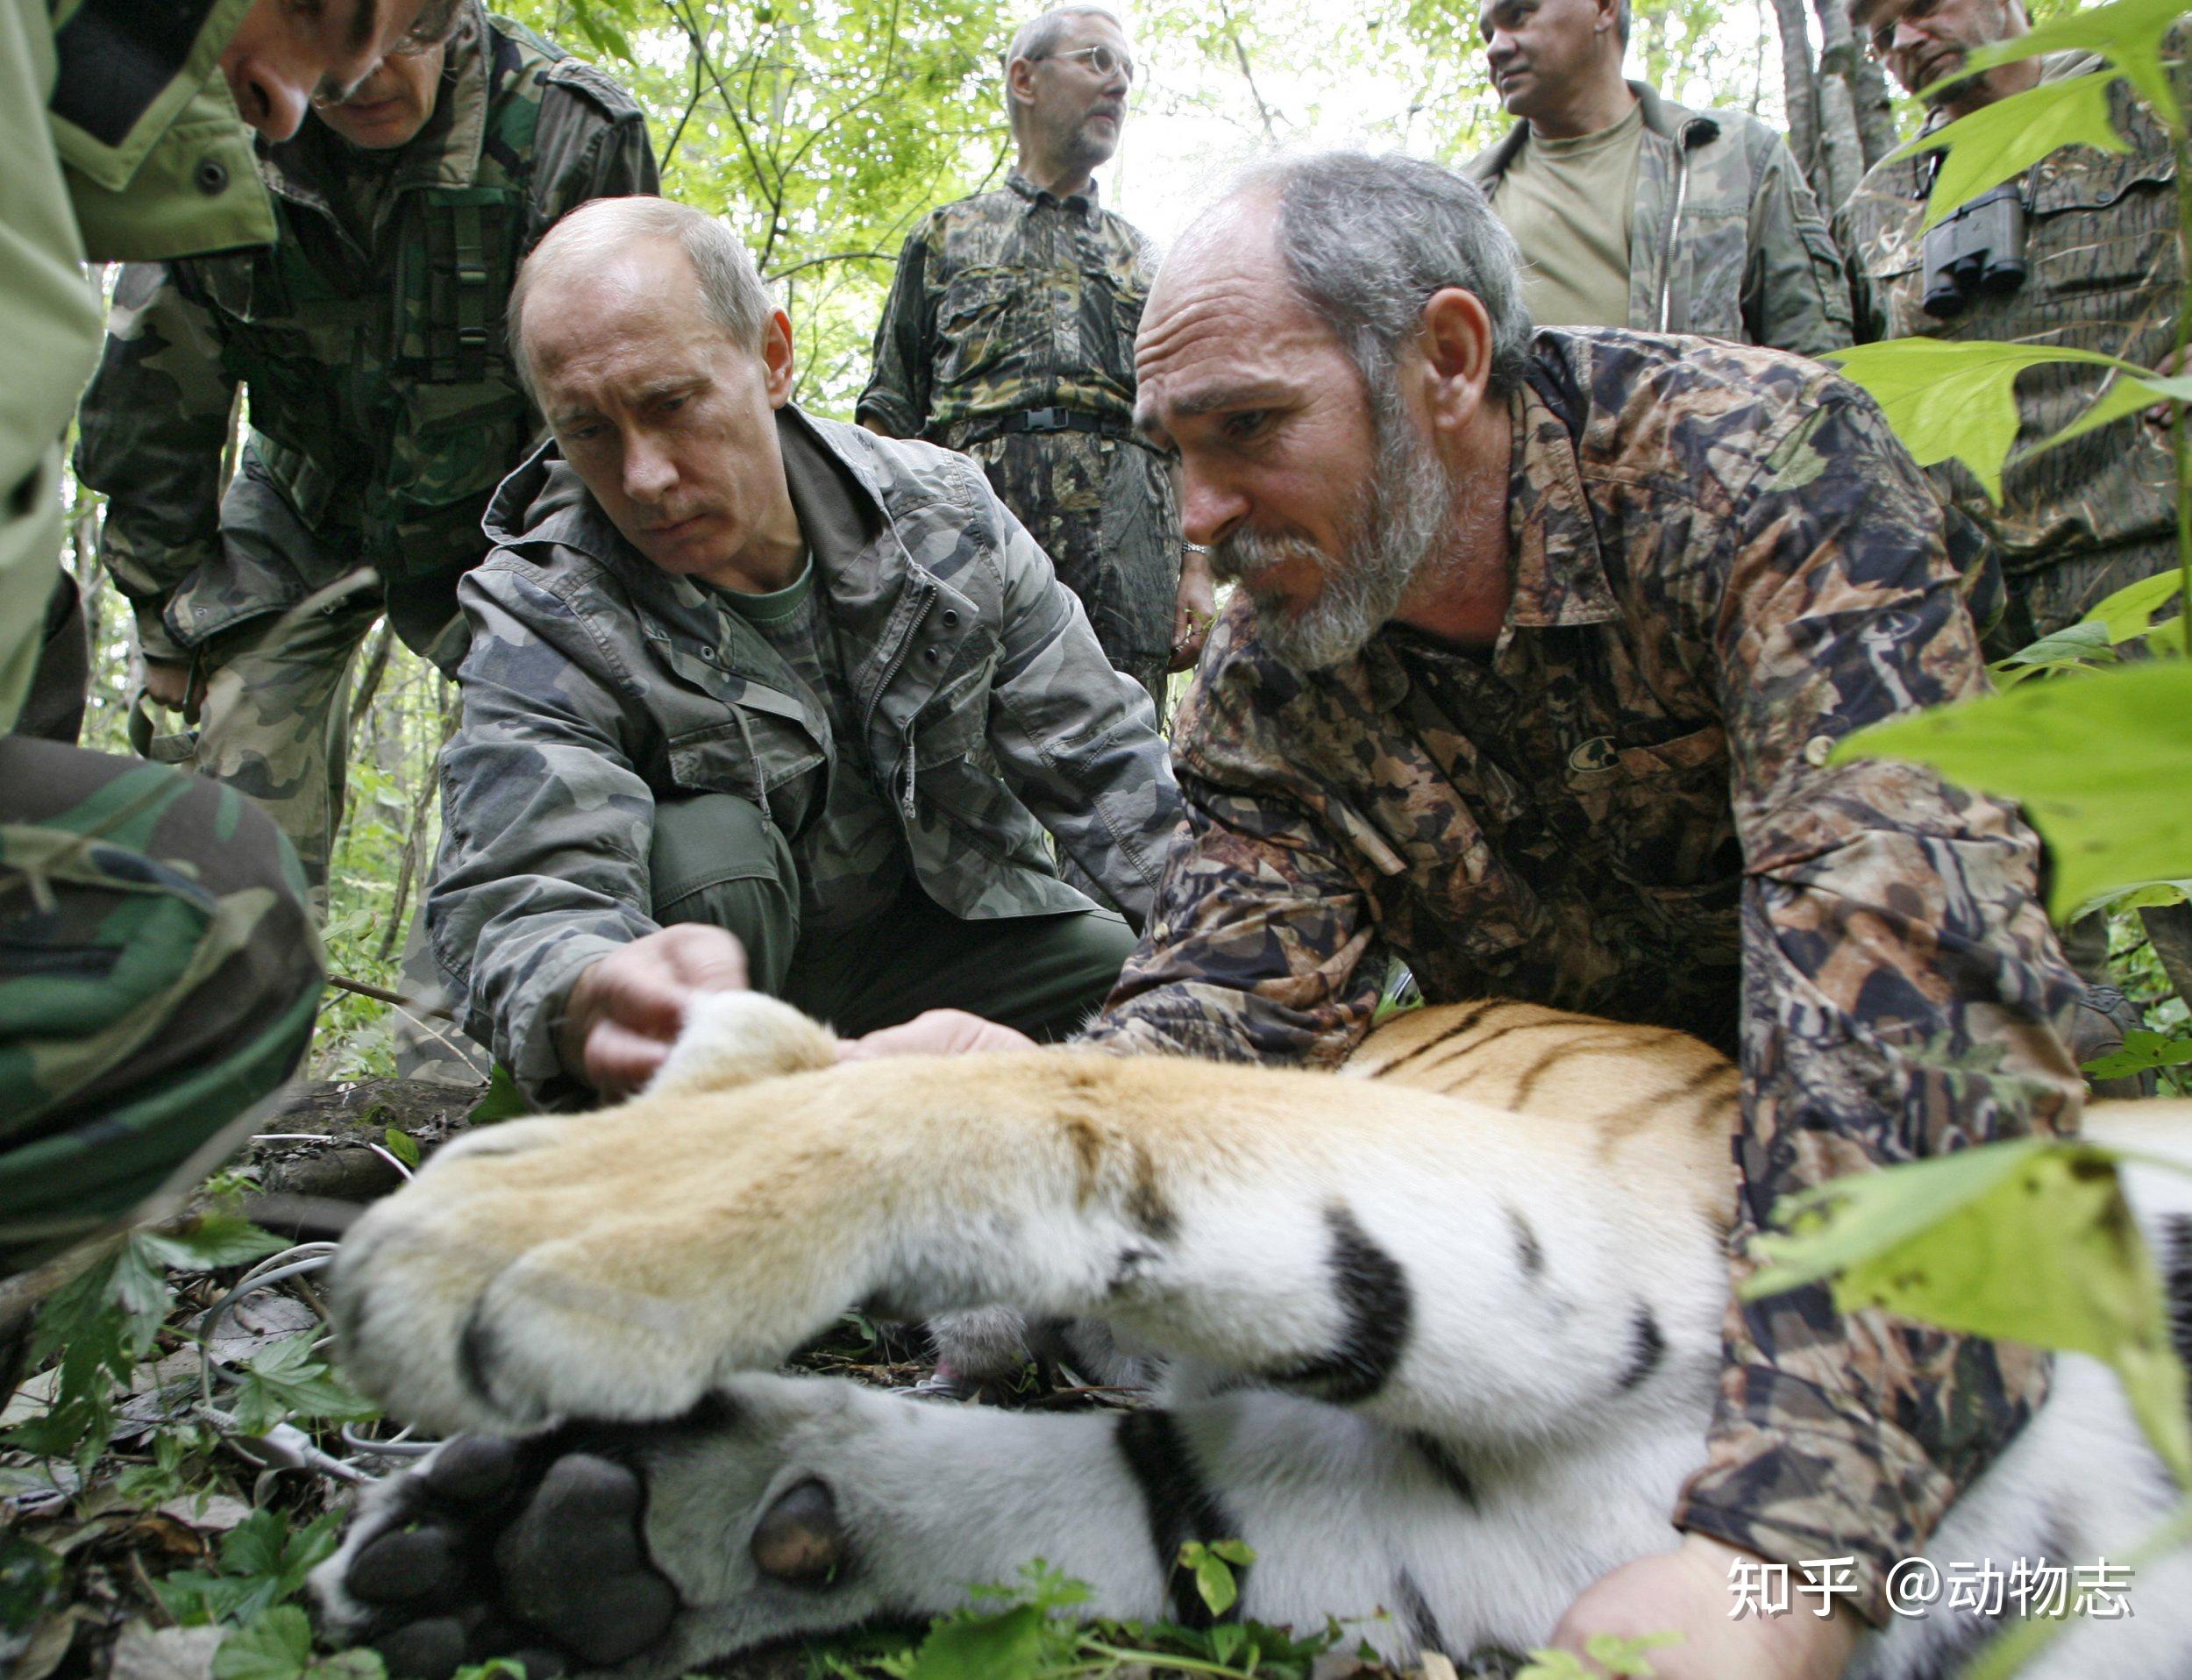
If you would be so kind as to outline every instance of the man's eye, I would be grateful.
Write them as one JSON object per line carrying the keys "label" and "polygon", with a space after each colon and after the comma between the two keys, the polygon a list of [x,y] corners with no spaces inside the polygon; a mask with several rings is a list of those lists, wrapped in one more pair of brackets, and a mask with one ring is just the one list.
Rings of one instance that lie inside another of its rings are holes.
{"label": "man's eye", "polygon": [[1224,431],[1228,438],[1236,441],[1250,439],[1266,430],[1270,418],[1270,410],[1248,410],[1237,412],[1228,416],[1224,424]]}

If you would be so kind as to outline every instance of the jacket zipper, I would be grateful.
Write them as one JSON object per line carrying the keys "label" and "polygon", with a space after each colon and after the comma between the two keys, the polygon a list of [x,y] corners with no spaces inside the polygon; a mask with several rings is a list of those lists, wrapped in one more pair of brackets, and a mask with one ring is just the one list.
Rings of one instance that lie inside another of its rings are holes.
{"label": "jacket zipper", "polygon": [[1672,276],[1677,256],[1677,243],[1685,206],[1689,167],[1688,156],[1690,125],[1686,125],[1677,137],[1677,174],[1676,192],[1667,238],[1663,248],[1662,284],[1657,331],[1664,334],[1670,331]]}

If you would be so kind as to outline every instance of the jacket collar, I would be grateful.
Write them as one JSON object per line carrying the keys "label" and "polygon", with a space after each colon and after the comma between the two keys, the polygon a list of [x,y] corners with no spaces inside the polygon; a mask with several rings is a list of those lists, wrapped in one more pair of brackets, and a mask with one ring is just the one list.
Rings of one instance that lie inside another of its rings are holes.
{"label": "jacket collar", "polygon": [[[1640,106],[1646,132],[1678,143],[1685,150],[1719,137],[1720,125],[1708,113],[1700,113],[1665,98],[1648,84],[1633,81],[1626,83]],[[1467,170],[1471,178],[1489,194],[1512,163],[1529,138],[1530,125],[1526,121],[1516,124],[1493,148],[1480,156]]]}
{"label": "jacket collar", "polygon": [[1575,434],[1535,386],[1527,381],[1508,400],[1512,437],[1508,508],[1512,591],[1501,639],[1504,644],[1514,630],[1575,626],[1605,622],[1619,615],[1577,463]]}
{"label": "jacket collar", "polygon": [[1076,193],[1062,197],[1036,184],[1015,167],[1008,172],[1006,185],[1032,208],[1046,204],[1061,205],[1069,210],[1077,210],[1092,219],[1100,207],[1098,184],[1092,178],[1087,187]]}
{"label": "jacket collar", "polygon": [[[465,22],[448,48],[435,110],[419,133],[396,152],[390,162],[389,200],[405,191],[423,188],[466,188],[475,183],[480,169],[488,118],[494,49],[488,17],[478,0],[466,0],[461,11]],[[260,172],[270,189],[281,196],[331,215],[335,213],[320,183],[329,176],[331,157],[354,152],[324,125],[310,117],[293,139],[278,144],[259,143]]]}

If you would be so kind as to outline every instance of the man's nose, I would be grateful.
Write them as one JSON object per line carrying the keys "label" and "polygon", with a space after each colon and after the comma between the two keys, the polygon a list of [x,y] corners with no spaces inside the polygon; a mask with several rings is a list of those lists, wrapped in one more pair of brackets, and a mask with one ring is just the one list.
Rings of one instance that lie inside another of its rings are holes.
{"label": "man's nose", "polygon": [[1891,51],[1907,52],[1926,42],[1931,38],[1906,14],[1898,17],[1896,22],[1891,44]]}
{"label": "man's nose", "polygon": [[1220,542],[1239,526],[1249,510],[1248,499],[1237,488],[1216,473],[1184,462],[1181,483],[1182,535],[1186,541],[1206,548]]}
{"label": "man's nose", "polygon": [[1486,56],[1489,62],[1495,68],[1512,55],[1515,49],[1511,36],[1502,28],[1496,28],[1486,41]]}
{"label": "man's nose", "polygon": [[651,438],[641,435],[627,441],[623,456],[623,481],[626,495],[638,502],[659,502],[674,486],[677,481],[676,468],[668,452]]}
{"label": "man's nose", "polygon": [[281,142],[293,138],[303,124],[315,80],[269,53],[254,53],[230,69],[230,89],[243,119],[271,141]]}

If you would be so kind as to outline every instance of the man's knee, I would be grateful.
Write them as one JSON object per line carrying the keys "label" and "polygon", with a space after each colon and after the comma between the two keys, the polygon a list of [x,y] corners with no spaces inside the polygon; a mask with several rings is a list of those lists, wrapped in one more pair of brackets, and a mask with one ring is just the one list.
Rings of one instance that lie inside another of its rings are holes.
{"label": "man's knee", "polygon": [[324,970],[295,856],[274,824],[228,789],[149,765],[42,743],[4,740],[0,753],[0,1271],[127,1214],[215,1143],[226,1124],[288,1077],[308,1043]]}
{"label": "man's knee", "polygon": [[796,864],[786,838],[754,802],[730,794],[705,794],[657,801],[650,859],[651,914],[664,926],[694,922],[724,928],[745,946],[751,982],[758,991],[780,993],[799,935],[800,891]]}

